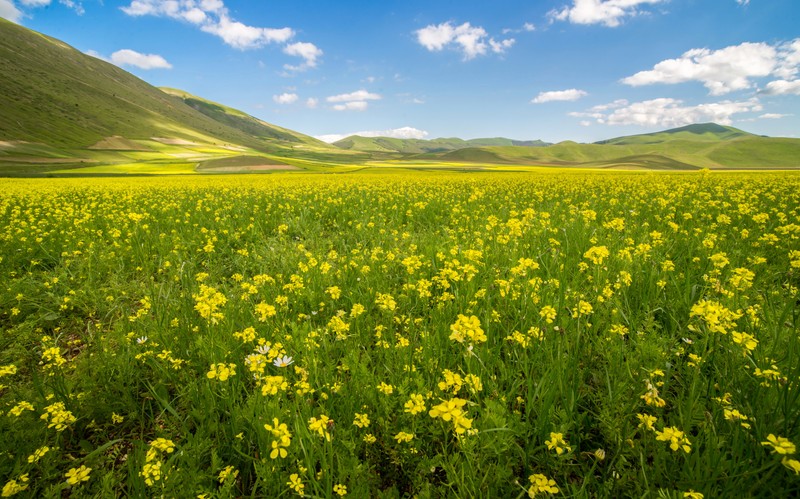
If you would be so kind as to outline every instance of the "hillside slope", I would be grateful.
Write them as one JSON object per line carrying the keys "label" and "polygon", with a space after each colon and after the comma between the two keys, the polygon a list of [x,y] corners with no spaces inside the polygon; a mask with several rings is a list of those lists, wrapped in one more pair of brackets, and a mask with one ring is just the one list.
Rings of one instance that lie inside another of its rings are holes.
{"label": "hillside slope", "polygon": [[0,18],[0,88],[4,97],[0,117],[0,165],[18,172],[27,165],[38,165],[38,171],[54,170],[43,165],[59,164],[74,167],[91,165],[181,161],[193,163],[216,157],[253,153],[301,158],[322,155],[334,160],[346,161],[355,156],[308,136],[270,124],[239,111],[177,90],[162,91],[114,65],[83,53],[58,40]]}

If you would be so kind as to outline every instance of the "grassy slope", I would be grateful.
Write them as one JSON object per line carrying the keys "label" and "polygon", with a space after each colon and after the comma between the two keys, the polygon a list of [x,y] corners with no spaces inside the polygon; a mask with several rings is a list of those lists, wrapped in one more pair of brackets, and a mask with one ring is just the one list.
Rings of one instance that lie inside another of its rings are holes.
{"label": "grassy slope", "polygon": [[215,121],[112,64],[86,55],[57,40],[0,19],[0,85],[4,94],[4,108],[0,118],[0,139],[39,142],[62,148],[79,148],[91,146],[107,137],[117,135],[132,139],[145,139],[155,136],[175,137],[195,141],[238,144],[253,147],[263,146],[245,133]]}
{"label": "grassy slope", "polygon": [[[242,154],[273,154],[303,162],[318,160],[345,163],[364,158],[363,154],[344,151],[307,136],[266,123],[237,110],[171,89],[171,95],[104,61],[84,54],[60,41],[0,19],[0,87],[3,93],[3,108],[0,114],[0,171],[8,173],[41,173],[98,164],[148,164],[156,160],[166,166],[171,160],[181,163]],[[166,143],[154,142],[154,136],[179,140]],[[155,151],[149,155],[132,156],[132,151]]]}

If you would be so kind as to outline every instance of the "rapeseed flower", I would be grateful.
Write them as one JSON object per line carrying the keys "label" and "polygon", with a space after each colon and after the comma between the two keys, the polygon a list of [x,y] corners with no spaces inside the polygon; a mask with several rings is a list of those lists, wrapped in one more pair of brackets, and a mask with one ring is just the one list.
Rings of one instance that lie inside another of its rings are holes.
{"label": "rapeseed flower", "polygon": [[556,450],[557,455],[561,455],[565,452],[569,453],[572,450],[564,438],[563,433],[550,432],[550,439],[545,441],[545,443],[550,450]]}
{"label": "rapeseed flower", "polygon": [[542,474],[533,474],[529,476],[530,486],[527,491],[529,498],[533,498],[540,494],[556,494],[560,491],[554,480],[548,478]]}
{"label": "rapeseed flower", "polygon": [[784,437],[776,436],[773,434],[769,434],[766,441],[761,442],[762,445],[772,447],[772,452],[783,455],[790,455],[796,453],[796,447],[790,440]]}
{"label": "rapeseed flower", "polygon": [[72,468],[64,475],[67,479],[67,483],[71,485],[76,485],[82,482],[90,480],[90,475],[92,468],[89,468],[82,464],[79,468]]}
{"label": "rapeseed flower", "polygon": [[285,484],[298,495],[303,495],[304,490],[305,486],[297,473],[290,474],[289,481]]}
{"label": "rapeseed flower", "polygon": [[13,479],[8,481],[4,486],[1,493],[2,497],[10,497],[15,495],[23,491],[28,489],[28,480],[29,482],[28,473],[22,475],[17,479]]}

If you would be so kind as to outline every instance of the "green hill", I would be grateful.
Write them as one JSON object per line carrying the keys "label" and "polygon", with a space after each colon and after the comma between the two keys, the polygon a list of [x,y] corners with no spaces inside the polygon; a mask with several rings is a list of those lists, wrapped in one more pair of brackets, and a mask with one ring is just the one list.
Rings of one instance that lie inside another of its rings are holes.
{"label": "green hill", "polygon": [[676,140],[703,141],[711,142],[718,141],[730,140],[743,137],[754,137],[754,135],[732,127],[719,125],[715,123],[706,123],[702,124],[695,124],[654,133],[642,134],[637,135],[620,137],[597,142],[597,144],[627,145],[632,144],[653,144]]}
{"label": "green hill", "polygon": [[[492,164],[506,164],[603,168],[663,169],[686,170],[705,168],[719,169],[724,168],[753,169],[800,168],[800,139],[762,137],[726,127],[719,127],[727,129],[728,138],[711,139],[709,132],[696,133],[691,131],[701,129],[694,128],[650,134],[647,140],[627,140],[611,143],[580,144],[572,141],[567,141],[545,147],[489,147],[466,149],[451,152],[422,154],[412,158],[430,161],[440,160]],[[667,137],[667,140],[655,141],[654,137]]]}
{"label": "green hill", "polygon": [[526,141],[520,141],[504,138],[482,138],[465,140],[458,138],[416,139],[403,139],[384,137],[365,137],[354,135],[340,140],[333,144],[340,149],[376,153],[391,153],[412,154],[435,153],[453,151],[469,148],[482,147],[510,146],[531,147],[540,147],[550,145],[540,140]]}
{"label": "green hill", "polygon": [[333,161],[348,162],[357,156],[302,134],[269,124],[242,112],[174,89],[160,90],[116,66],[85,54],[58,40],[0,18],[0,88],[4,97],[0,117],[0,170],[9,173],[39,172],[101,164],[169,163],[178,159],[185,165],[208,159],[248,153],[283,156],[304,160],[321,156]]}

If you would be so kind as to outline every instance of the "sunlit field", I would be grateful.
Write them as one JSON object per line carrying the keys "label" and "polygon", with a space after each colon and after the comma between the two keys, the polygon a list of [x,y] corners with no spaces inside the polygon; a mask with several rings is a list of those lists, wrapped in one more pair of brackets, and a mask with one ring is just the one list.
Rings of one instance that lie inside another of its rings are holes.
{"label": "sunlit field", "polygon": [[160,178],[0,180],[0,485],[4,497],[378,497],[788,497],[800,494],[800,300],[800,175],[787,173],[723,173],[649,174],[621,173],[430,173],[405,174],[194,176]]}

